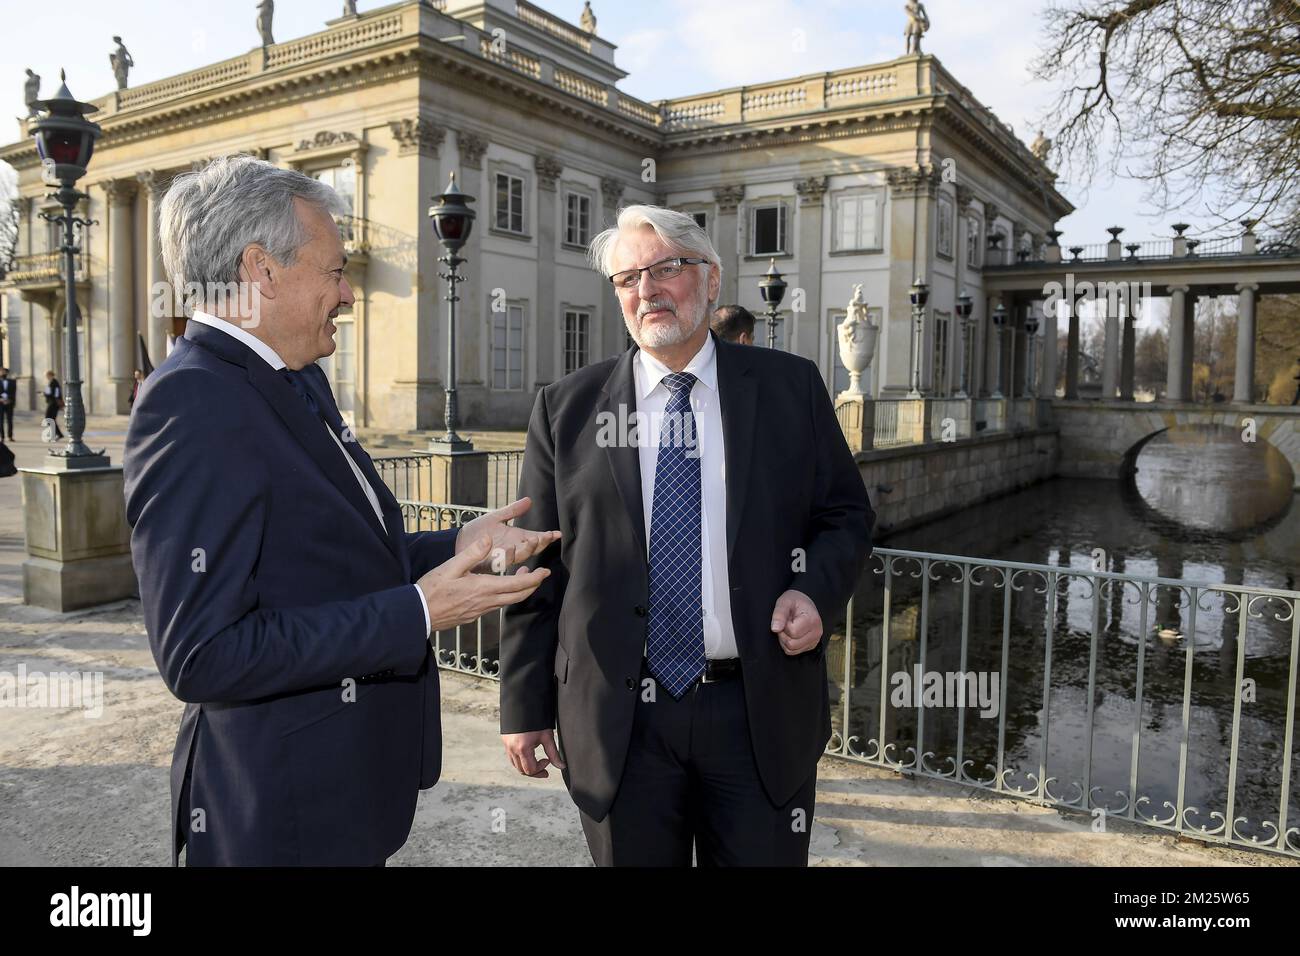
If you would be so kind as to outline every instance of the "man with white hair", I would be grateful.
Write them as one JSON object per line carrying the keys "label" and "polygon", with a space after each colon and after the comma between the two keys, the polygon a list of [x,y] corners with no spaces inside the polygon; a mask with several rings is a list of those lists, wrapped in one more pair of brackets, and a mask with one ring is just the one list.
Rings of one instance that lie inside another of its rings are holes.
{"label": "man with white hair", "polygon": [[540,391],[531,419],[519,488],[534,504],[521,526],[559,528],[563,544],[538,556],[537,565],[553,572],[529,598],[507,609],[501,652],[501,730],[510,761],[521,774],[546,777],[549,764],[562,769],[597,865],[690,865],[693,854],[700,865],[805,865],[814,807],[817,763],[830,733],[824,628],[842,611],[869,552],[873,513],[818,369],[800,356],[726,343],[710,332],[708,319],[721,287],[720,258],[691,216],[642,204],[622,209],[616,225],[593,240],[590,260],[611,282],[634,346],[620,357],[577,370]]}
{"label": "man with white hair", "polygon": [[506,526],[529,502],[517,502],[454,531],[405,533],[399,506],[343,418],[317,360],[335,351],[333,319],[353,302],[339,230],[331,215],[343,209],[333,189],[303,174],[244,156],[223,158],[174,180],[160,207],[160,239],[168,275],[195,308],[182,339],[141,388],[130,419],[124,457],[127,516],[147,633],[162,678],[185,707],[172,764],[173,859],[186,847],[186,865],[380,865],[407,840],[419,790],[435,785],[441,762],[439,689],[430,633],[462,624],[530,594],[548,572],[478,573],[495,549],[498,562],[524,560],[556,537]]}

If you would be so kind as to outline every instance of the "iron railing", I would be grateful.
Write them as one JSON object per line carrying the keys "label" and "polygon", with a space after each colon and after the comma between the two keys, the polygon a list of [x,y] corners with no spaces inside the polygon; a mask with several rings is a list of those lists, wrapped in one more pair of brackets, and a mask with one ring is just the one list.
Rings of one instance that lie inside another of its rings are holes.
{"label": "iron railing", "polygon": [[[372,459],[381,479],[399,501],[418,502],[432,502],[446,498],[447,489],[434,486],[433,454],[429,452],[413,452],[403,455],[381,456]],[[518,487],[523,457],[523,450],[487,451],[487,507],[494,509],[513,502]]]}

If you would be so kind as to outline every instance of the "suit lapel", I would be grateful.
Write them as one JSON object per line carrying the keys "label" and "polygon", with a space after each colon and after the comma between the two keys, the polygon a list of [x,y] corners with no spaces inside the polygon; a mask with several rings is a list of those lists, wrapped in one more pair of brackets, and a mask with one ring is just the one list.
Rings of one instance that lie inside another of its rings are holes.
{"label": "suit lapel", "polygon": [[336,445],[327,433],[325,423],[309,409],[307,405],[282,375],[235,338],[201,323],[190,321],[187,325],[186,338],[226,360],[245,368],[250,383],[271,407],[297,441],[309,454],[320,470],[361,515],[374,533],[392,550],[392,543],[384,532],[374,511]]}
{"label": "suit lapel", "polygon": [[[356,464],[376,495],[384,518],[384,524],[387,530],[385,540],[391,552],[406,567],[406,550],[403,544],[404,525],[400,508],[391,492],[379,476],[369,456],[354,435],[350,441],[342,441],[343,420],[335,401],[326,375],[319,365],[313,364],[304,369],[305,376],[329,422],[335,423],[343,447]],[[374,512],[369,503],[365,501],[366,510],[372,517]]]}
{"label": "suit lapel", "polygon": [[755,347],[726,343],[714,335],[718,373],[721,418],[724,436],[726,473],[726,502],[728,561],[731,562],[742,518],[752,461],[757,399],[757,382],[745,350]]}
{"label": "suit lapel", "polygon": [[[639,546],[639,555],[645,562],[647,553],[644,508],[642,493],[639,450],[636,444],[623,440],[626,436],[619,431],[615,441],[608,444],[605,450],[628,519]],[[597,423],[602,420],[602,413],[608,413],[621,429],[624,422],[630,421],[637,407],[633,363],[638,350],[634,348],[624,353],[606,381],[597,406]]]}

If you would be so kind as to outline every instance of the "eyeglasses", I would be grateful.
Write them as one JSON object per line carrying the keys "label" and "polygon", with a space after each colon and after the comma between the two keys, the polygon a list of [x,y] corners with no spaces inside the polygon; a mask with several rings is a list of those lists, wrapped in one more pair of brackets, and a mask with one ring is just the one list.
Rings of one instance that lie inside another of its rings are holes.
{"label": "eyeglasses", "polygon": [[707,264],[709,259],[677,257],[660,261],[647,267],[619,272],[608,277],[612,284],[618,289],[632,289],[639,285],[642,272],[648,272],[654,280],[661,281],[674,278],[681,274],[686,265]]}

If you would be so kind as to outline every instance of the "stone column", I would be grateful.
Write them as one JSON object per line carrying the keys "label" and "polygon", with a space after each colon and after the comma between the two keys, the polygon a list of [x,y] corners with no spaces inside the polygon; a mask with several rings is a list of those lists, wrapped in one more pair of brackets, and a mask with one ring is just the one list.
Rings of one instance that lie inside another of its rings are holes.
{"label": "stone column", "polygon": [[[900,398],[911,390],[913,322],[909,291],[916,277],[920,276],[934,289],[933,275],[930,269],[931,254],[930,215],[941,179],[941,172],[933,165],[889,169],[886,174],[890,189],[890,274],[889,293],[881,339],[882,397]],[[933,322],[931,318],[923,327],[919,351],[921,392],[932,390],[930,357],[933,349]],[[933,301],[927,305],[927,315],[932,317]]]}
{"label": "stone column", "polygon": [[537,302],[536,325],[538,343],[550,343],[548,348],[539,348],[537,354],[537,385],[550,384],[562,374],[561,358],[556,354],[563,344],[561,321],[557,314],[555,278],[557,239],[557,182],[563,170],[562,164],[553,156],[542,154],[535,157],[534,165],[538,190],[538,217]]}
{"label": "stone column", "polygon": [[820,354],[821,343],[825,340],[820,302],[821,280],[823,205],[827,184],[827,176],[816,176],[794,183],[799,196],[798,259],[798,287],[804,292],[804,310],[801,315],[790,310],[787,318],[786,349],[808,358],[821,367]]}
{"label": "stone column", "polygon": [[722,185],[713,190],[718,207],[717,249],[721,262],[722,274],[720,296],[720,304],[737,303],[739,253],[738,246],[738,208],[744,197],[744,185]]}
{"label": "stone column", "polygon": [[1136,333],[1133,314],[1135,303],[1130,302],[1125,305],[1125,315],[1122,328],[1120,389],[1120,399],[1124,401],[1134,401],[1135,354]]}
{"label": "stone column", "polygon": [[129,399],[133,380],[134,282],[134,226],[133,207],[138,185],[133,179],[109,180],[104,185],[109,207],[109,380],[113,388],[115,414],[127,414],[130,409]]}
{"label": "stone column", "polygon": [[1170,401],[1186,401],[1188,397],[1184,382],[1183,369],[1186,355],[1190,355],[1191,343],[1186,337],[1187,294],[1189,290],[1189,286],[1170,286],[1169,327],[1169,341],[1166,386],[1166,399]]}
{"label": "stone column", "polygon": [[1236,286],[1238,294],[1238,312],[1235,377],[1233,399],[1237,403],[1252,403],[1254,399],[1255,358],[1256,336],[1255,303],[1258,284],[1243,283]]}
{"label": "stone column", "polygon": [[1074,400],[1079,398],[1080,333],[1078,309],[1079,301],[1074,298],[1069,304],[1070,313],[1068,322],[1067,339],[1066,374],[1064,398]]}
{"label": "stone column", "polygon": [[1119,315],[1107,304],[1104,319],[1104,340],[1102,370],[1102,398],[1106,401],[1113,401],[1116,396],[1119,374]]}
{"label": "stone column", "polygon": [[1058,360],[1057,351],[1059,340],[1057,312],[1058,299],[1051,310],[1044,309],[1043,330],[1043,353],[1039,375],[1041,384],[1039,391],[1040,397],[1047,400],[1054,399],[1058,370]]}
{"label": "stone column", "polygon": [[145,171],[137,174],[137,179],[144,191],[146,224],[145,265],[146,301],[145,338],[151,363],[156,367],[167,357],[166,343],[177,298],[170,285],[162,259],[158,227],[158,210],[167,185],[159,174],[153,171]]}

